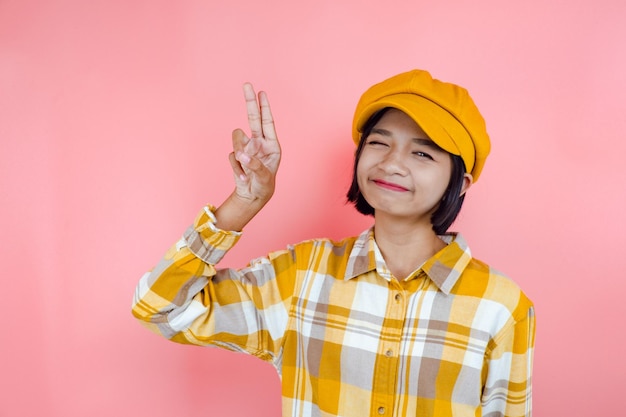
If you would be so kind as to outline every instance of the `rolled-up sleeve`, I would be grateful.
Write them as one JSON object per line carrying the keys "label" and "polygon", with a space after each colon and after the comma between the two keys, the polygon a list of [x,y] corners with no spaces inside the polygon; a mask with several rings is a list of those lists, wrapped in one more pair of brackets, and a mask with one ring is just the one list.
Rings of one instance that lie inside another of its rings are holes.
{"label": "rolled-up sleeve", "polygon": [[241,237],[239,232],[224,231],[216,228],[212,206],[207,206],[185,232],[182,238],[172,246],[154,268],[141,278],[136,288],[132,306],[132,314],[152,331],[175,342],[208,346],[218,346],[232,350],[246,352],[271,362],[278,354],[287,323],[289,306],[295,281],[295,252],[290,248],[253,261],[244,269],[218,269],[214,267]]}

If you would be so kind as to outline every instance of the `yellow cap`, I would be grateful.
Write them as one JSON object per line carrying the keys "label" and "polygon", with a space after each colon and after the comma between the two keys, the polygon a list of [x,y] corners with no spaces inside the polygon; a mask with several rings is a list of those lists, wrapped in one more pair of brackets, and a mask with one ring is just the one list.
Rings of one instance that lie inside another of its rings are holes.
{"label": "yellow cap", "polygon": [[490,141],[483,118],[466,89],[453,84],[433,79],[427,71],[414,70],[394,76],[371,87],[363,94],[357,105],[353,121],[353,140],[358,144],[364,123],[376,112],[386,107],[391,107],[402,111],[412,118],[437,145],[451,154],[458,155],[463,159],[467,172],[472,174],[474,183],[478,179],[490,150]]}

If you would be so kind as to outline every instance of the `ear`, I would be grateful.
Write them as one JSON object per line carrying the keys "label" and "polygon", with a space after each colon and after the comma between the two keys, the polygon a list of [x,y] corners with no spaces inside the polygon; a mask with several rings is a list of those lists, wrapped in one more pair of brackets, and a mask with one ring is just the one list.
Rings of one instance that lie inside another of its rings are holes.
{"label": "ear", "polygon": [[460,196],[464,195],[471,186],[473,183],[473,177],[470,173],[465,173],[464,175],[463,184],[461,188]]}

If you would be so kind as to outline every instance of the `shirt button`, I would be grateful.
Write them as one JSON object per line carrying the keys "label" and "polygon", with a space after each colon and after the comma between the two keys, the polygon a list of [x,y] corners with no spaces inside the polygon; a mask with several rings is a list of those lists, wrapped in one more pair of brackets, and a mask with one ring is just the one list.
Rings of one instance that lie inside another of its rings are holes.
{"label": "shirt button", "polygon": [[378,414],[382,414],[381,415],[385,413],[385,407],[379,407],[378,410]]}
{"label": "shirt button", "polygon": [[385,354],[386,357],[392,357],[393,355],[393,351],[390,349],[386,351]]}
{"label": "shirt button", "polygon": [[397,293],[394,298],[395,298],[396,301],[399,302],[402,300],[402,295],[399,293]]}

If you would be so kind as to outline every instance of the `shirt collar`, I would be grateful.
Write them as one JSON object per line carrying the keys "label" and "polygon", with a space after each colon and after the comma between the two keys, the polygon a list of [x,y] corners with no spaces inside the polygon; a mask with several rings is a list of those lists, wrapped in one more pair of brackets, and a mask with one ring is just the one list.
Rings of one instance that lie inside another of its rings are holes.
{"label": "shirt collar", "polygon": [[348,280],[368,272],[376,269],[376,262],[374,248],[375,242],[373,236],[373,228],[370,228],[361,233],[355,240],[354,245],[349,256],[348,263],[345,274],[344,280]]}
{"label": "shirt collar", "polygon": [[[463,236],[457,232],[439,236],[448,245],[438,252],[406,279],[413,279],[418,276],[421,269],[443,293],[449,294],[464,270],[472,258],[470,250]],[[375,270],[385,279],[391,279],[391,275],[376,244],[373,233],[373,227],[358,235],[350,254],[344,280],[348,280],[368,272]]]}

